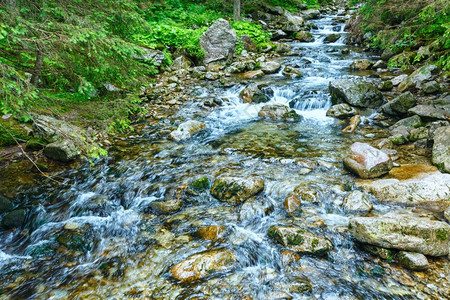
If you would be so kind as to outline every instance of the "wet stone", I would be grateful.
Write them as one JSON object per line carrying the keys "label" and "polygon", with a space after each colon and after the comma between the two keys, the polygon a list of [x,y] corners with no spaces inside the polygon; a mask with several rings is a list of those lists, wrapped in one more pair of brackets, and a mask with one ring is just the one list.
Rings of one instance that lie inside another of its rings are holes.
{"label": "wet stone", "polygon": [[216,273],[228,271],[232,269],[237,261],[234,253],[228,250],[223,249],[219,250],[211,250],[189,256],[187,259],[173,266],[170,271],[172,275],[172,277],[180,281],[187,283],[210,276],[214,276]]}
{"label": "wet stone", "polygon": [[292,263],[294,263],[300,260],[301,256],[297,253],[293,251],[287,250],[283,250],[281,253],[281,255],[282,261],[284,265],[288,265]]}
{"label": "wet stone", "polygon": [[201,192],[202,192],[209,189],[210,187],[210,183],[208,178],[206,177],[202,177],[197,179],[191,183],[190,187],[196,191]]}
{"label": "wet stone", "polygon": [[292,193],[285,199],[284,203],[284,207],[287,212],[291,213],[299,210],[301,206],[301,201],[298,195]]}
{"label": "wet stone", "polygon": [[350,193],[344,200],[343,204],[343,208],[348,211],[355,212],[368,212],[372,210],[373,206],[367,194],[363,192],[356,190]]}
{"label": "wet stone", "polygon": [[236,205],[241,203],[264,190],[264,181],[259,177],[250,177],[246,178],[232,177],[222,177],[216,179],[212,188],[211,189],[211,195],[216,198],[227,203],[232,205]]}
{"label": "wet stone", "polygon": [[397,256],[399,261],[402,265],[408,269],[421,271],[425,270],[429,268],[429,264],[427,259],[423,254],[410,252],[402,251],[400,252],[399,252]]}
{"label": "wet stone", "polygon": [[23,225],[24,222],[26,217],[26,213],[24,209],[18,209],[10,212],[3,216],[3,218],[1,222],[1,226],[6,229],[19,228]]}
{"label": "wet stone", "polygon": [[65,247],[69,250],[74,251],[86,252],[90,249],[90,245],[89,244],[81,234],[72,232],[67,232],[58,236],[56,240],[60,244]]}
{"label": "wet stone", "polygon": [[289,292],[292,293],[300,293],[311,292],[312,290],[312,285],[311,281],[307,278],[303,278],[299,279],[295,279],[293,283],[289,286]]}
{"label": "wet stone", "polygon": [[298,196],[301,201],[313,204],[315,204],[319,203],[318,195],[317,191],[309,188],[307,188],[301,185],[298,185],[294,190],[294,194]]}
{"label": "wet stone", "polygon": [[157,201],[151,202],[149,206],[154,211],[161,214],[169,214],[174,213],[180,211],[183,203],[181,199],[174,199],[176,200]]}
{"label": "wet stone", "polygon": [[302,254],[307,254],[316,255],[320,256],[325,255],[331,250],[333,246],[329,240],[322,237],[318,236],[311,232],[305,229],[293,226],[270,226],[268,233],[269,237],[273,238],[282,245],[287,248],[295,252]]}
{"label": "wet stone", "polygon": [[337,104],[332,106],[326,113],[327,116],[329,116],[341,119],[346,119],[354,116],[358,114],[358,111],[353,107],[345,103],[340,103],[342,104]]}
{"label": "wet stone", "polygon": [[11,201],[7,198],[1,195],[0,196],[0,213],[2,213],[7,212],[12,210],[13,206]]}
{"label": "wet stone", "polygon": [[389,156],[380,150],[374,148],[367,144],[356,142],[351,146],[350,150],[350,154],[344,158],[344,166],[354,173],[360,177],[365,178],[370,178],[379,177],[389,172],[393,168],[393,163]]}
{"label": "wet stone", "polygon": [[438,221],[434,221],[427,218],[414,217],[392,213],[379,217],[358,217],[350,219],[349,228],[352,235],[360,242],[385,248],[390,248],[421,253],[425,255],[436,256],[443,256],[448,255],[450,246],[450,226],[446,223]]}
{"label": "wet stone", "polygon": [[204,226],[206,227],[201,227],[197,229],[197,235],[203,239],[213,241],[217,239],[222,235],[226,228],[225,226]]}
{"label": "wet stone", "polygon": [[170,135],[171,138],[176,141],[184,141],[189,139],[196,133],[204,129],[206,125],[202,122],[195,120],[190,120],[180,124],[177,129],[177,130],[171,132]]}
{"label": "wet stone", "polygon": [[444,212],[444,217],[447,221],[448,222],[450,223],[450,205],[449,208],[448,206]]}
{"label": "wet stone", "polygon": [[266,105],[262,107],[258,114],[258,116],[265,119],[269,119],[278,121],[293,122],[297,122],[301,120],[302,120],[302,116],[298,114],[292,109],[287,106],[279,104],[269,104],[271,105]]}

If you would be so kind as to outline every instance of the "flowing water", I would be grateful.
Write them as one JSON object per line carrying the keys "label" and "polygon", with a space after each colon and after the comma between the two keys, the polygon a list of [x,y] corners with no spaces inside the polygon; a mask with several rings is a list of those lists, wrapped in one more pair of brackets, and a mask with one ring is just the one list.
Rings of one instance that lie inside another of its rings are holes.
{"label": "flowing water", "polygon": [[[274,292],[289,292],[291,284],[309,277],[314,288],[308,293],[289,293],[295,299],[405,299],[426,298],[438,288],[432,284],[426,284],[419,289],[404,285],[393,279],[393,272],[387,263],[361,250],[346,230],[350,216],[340,208],[340,200],[353,187],[353,177],[343,169],[341,162],[347,148],[352,142],[368,140],[381,133],[368,126],[351,135],[339,133],[345,124],[324,115],[331,105],[327,89],[329,81],[355,75],[350,72],[349,65],[355,58],[365,56],[355,50],[343,55],[345,34],[342,23],[336,24],[332,15],[315,21],[319,29],[313,31],[315,41],[311,43],[290,43],[297,55],[282,58],[283,64],[299,68],[305,77],[287,80],[280,72],[257,81],[268,85],[273,92],[270,102],[289,105],[305,118],[297,123],[260,121],[256,115],[262,105],[242,103],[238,95],[245,85],[240,84],[228,89],[197,86],[198,99],[216,97],[224,100],[224,105],[198,118],[207,124],[206,130],[185,143],[176,143],[160,136],[155,128],[148,126],[137,134],[123,139],[110,150],[110,156],[92,166],[88,164],[58,173],[58,178],[65,178],[66,186],[22,177],[16,182],[17,196],[28,212],[26,229],[0,232],[0,298],[73,299],[113,299],[136,298],[159,299],[276,299]],[[205,176],[212,182],[221,174],[240,176],[259,175],[265,180],[264,192],[253,206],[231,207],[211,197],[208,191],[183,197],[184,205],[180,212],[170,215],[152,214],[148,204],[175,194],[180,186],[190,184],[194,179]],[[268,227],[277,224],[301,224],[332,241],[334,248],[326,258],[304,255],[294,264],[283,264],[281,256],[282,247],[267,236]],[[170,276],[169,268],[191,255],[206,249],[233,249],[238,261],[233,271],[215,274],[203,280],[188,284],[180,284]],[[319,204],[303,204],[301,214],[290,216],[283,209],[283,200],[299,184],[319,191]],[[194,234],[199,226],[224,225],[227,233],[215,242],[203,240]],[[194,118],[198,111],[194,102],[178,112],[178,118]],[[335,43],[323,44],[325,35],[338,32],[343,37]],[[374,215],[395,209],[375,203]],[[6,172],[2,176],[14,176]]]}

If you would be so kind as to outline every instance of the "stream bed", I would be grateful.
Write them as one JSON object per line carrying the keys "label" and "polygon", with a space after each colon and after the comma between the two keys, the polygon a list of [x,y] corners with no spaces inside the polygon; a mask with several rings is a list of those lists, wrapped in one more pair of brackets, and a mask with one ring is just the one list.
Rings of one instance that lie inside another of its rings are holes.
{"label": "stream bed", "polygon": [[[300,54],[279,58],[281,64],[297,67],[305,76],[288,80],[280,73],[254,80],[269,87],[273,93],[269,103],[284,104],[293,108],[305,119],[295,123],[274,122],[258,119],[258,111],[264,104],[244,104],[238,95],[246,83],[237,84],[231,88],[196,86],[198,99],[219,98],[224,104],[209,112],[199,111],[194,100],[176,113],[182,119],[198,119],[206,124],[206,129],[186,142],[177,143],[159,135],[153,127],[147,126],[117,143],[109,150],[109,156],[93,165],[86,163],[72,169],[55,171],[57,178],[64,178],[64,186],[42,180],[35,174],[19,176],[12,170],[4,170],[0,178],[17,197],[27,211],[26,227],[21,230],[0,232],[0,299],[299,299],[440,299],[439,286],[448,285],[448,259],[430,259],[431,269],[426,273],[406,271],[400,266],[372,255],[355,242],[347,230],[350,214],[341,208],[342,198],[354,188],[354,176],[343,169],[342,160],[351,143],[384,137],[384,132],[375,127],[362,125],[355,134],[340,133],[347,124],[339,120],[327,117],[326,112],[331,105],[327,84],[334,79],[358,76],[348,68],[356,58],[367,57],[358,49],[345,46],[344,24],[335,22],[335,15],[313,21],[319,29],[313,30],[314,43],[291,42],[292,50]],[[206,177],[210,185],[221,175],[242,177],[259,176],[265,180],[264,190],[251,205],[230,206],[212,197],[208,190],[180,195],[195,179]],[[300,225],[332,241],[333,249],[326,257],[302,255],[287,263],[282,247],[267,235],[270,225]],[[171,277],[170,268],[193,254],[225,248],[235,254],[236,262],[231,270],[215,273],[192,283],[181,283]],[[282,206],[285,199],[299,184],[317,191],[317,202],[302,204],[302,211],[296,214],[288,214]],[[169,215],[156,213],[149,208],[152,202],[180,197],[183,201],[182,209]],[[374,198],[372,216],[410,209],[377,203]],[[215,238],[209,240],[198,236],[198,227],[217,226],[222,232]],[[325,44],[323,39],[332,32],[343,35],[337,42]],[[362,119],[362,124],[371,124],[369,111]],[[310,288],[302,291],[305,281]]]}

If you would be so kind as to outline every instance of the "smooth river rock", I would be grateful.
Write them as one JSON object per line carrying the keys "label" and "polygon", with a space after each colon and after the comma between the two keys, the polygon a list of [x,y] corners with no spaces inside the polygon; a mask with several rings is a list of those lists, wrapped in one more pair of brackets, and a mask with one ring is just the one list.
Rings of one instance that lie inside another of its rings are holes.
{"label": "smooth river rock", "polygon": [[382,151],[375,148],[367,144],[363,143],[356,142],[351,146],[349,155],[344,158],[344,166],[352,172],[362,178],[372,178],[379,177],[387,173],[392,169],[393,165],[392,159],[388,155]]}
{"label": "smooth river rock", "polygon": [[441,211],[450,205],[450,174],[443,174],[439,172],[433,172],[431,173],[425,173],[409,179],[403,180],[395,178],[385,179],[363,182],[358,184],[366,191],[374,195],[380,202],[397,203],[409,206],[416,206]]}
{"label": "smooth river rock", "polygon": [[220,200],[228,203],[232,205],[236,205],[241,203],[264,190],[264,180],[259,177],[251,177],[244,178],[236,177],[221,177],[216,179],[212,188],[211,189],[211,195],[216,198]]}
{"label": "smooth river rock", "polygon": [[254,103],[254,104],[267,102],[270,100],[268,96],[263,93],[258,87],[256,84],[253,84],[248,86],[241,91],[239,95],[243,102],[248,103]]}
{"label": "smooth river rock", "polygon": [[271,226],[267,234],[285,247],[295,252],[302,254],[325,255],[333,248],[332,243],[327,239],[319,236],[305,229],[293,226]]}
{"label": "smooth river rock", "polygon": [[295,110],[288,107],[288,106],[280,104],[269,104],[264,106],[263,106],[259,112],[258,111],[258,116],[264,119],[269,119],[278,121],[293,122],[297,122],[303,119],[302,115],[297,114]]}
{"label": "smooth river rock", "polygon": [[333,117],[341,119],[347,119],[352,117],[356,115],[358,115],[358,111],[353,107],[349,105],[346,103],[340,103],[342,104],[337,104],[330,107],[326,113],[327,116]]}
{"label": "smooth river rock", "polygon": [[400,263],[405,267],[412,270],[422,271],[427,269],[429,268],[429,264],[427,259],[423,254],[419,253],[410,252],[404,251],[400,251],[397,256]]}
{"label": "smooth river rock", "polygon": [[172,277],[180,281],[187,283],[209,276],[213,276],[217,272],[223,272],[231,270],[234,266],[237,260],[233,252],[228,250],[220,249],[222,250],[212,250],[199,253],[190,256],[185,260],[173,266],[170,271],[172,275]]}
{"label": "smooth river rock", "polygon": [[347,103],[353,106],[365,108],[373,108],[377,107],[381,105],[383,101],[383,96],[379,90],[375,86],[368,82],[360,80],[348,79],[340,79],[329,82],[329,89],[331,96],[333,104]]}
{"label": "smooth river rock", "polygon": [[261,70],[266,74],[273,74],[278,72],[281,68],[281,64],[277,62],[273,61],[269,61],[267,62],[262,62],[261,65]]}
{"label": "smooth river rock", "polygon": [[444,256],[449,254],[450,244],[450,225],[440,221],[434,221],[427,218],[414,217],[405,215],[391,214],[380,217],[358,217],[350,219],[349,227],[351,234],[360,242],[385,248],[391,248],[408,251],[421,253],[425,255],[436,256]]}
{"label": "smooth river rock", "polygon": [[190,120],[180,124],[176,130],[171,132],[170,136],[173,140],[178,141],[178,142],[187,140],[192,137],[195,133],[200,131],[204,129],[206,125],[202,122],[195,120]]}
{"label": "smooth river rock", "polygon": [[367,194],[358,190],[355,190],[348,194],[345,198],[342,207],[346,210],[352,212],[368,212],[372,210],[373,206]]}

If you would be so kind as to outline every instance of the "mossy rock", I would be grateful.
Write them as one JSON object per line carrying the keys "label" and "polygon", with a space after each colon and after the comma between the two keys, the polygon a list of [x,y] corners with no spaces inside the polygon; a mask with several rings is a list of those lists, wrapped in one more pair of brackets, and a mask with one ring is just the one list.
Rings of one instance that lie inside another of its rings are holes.
{"label": "mossy rock", "polygon": [[3,196],[0,195],[0,213],[8,212],[12,210],[13,206],[12,202],[7,198]]}
{"label": "mossy rock", "polygon": [[190,187],[196,191],[201,192],[202,192],[209,189],[210,187],[210,183],[208,178],[206,177],[200,177],[191,183]]}
{"label": "mossy rock", "polygon": [[26,150],[33,151],[38,151],[43,149],[47,143],[44,141],[38,138],[32,138],[26,142]]}
{"label": "mossy rock", "polygon": [[23,223],[25,222],[26,214],[25,210],[23,209],[19,209],[12,211],[5,215],[3,218],[1,223],[2,227],[7,229],[18,228],[22,227]]}

